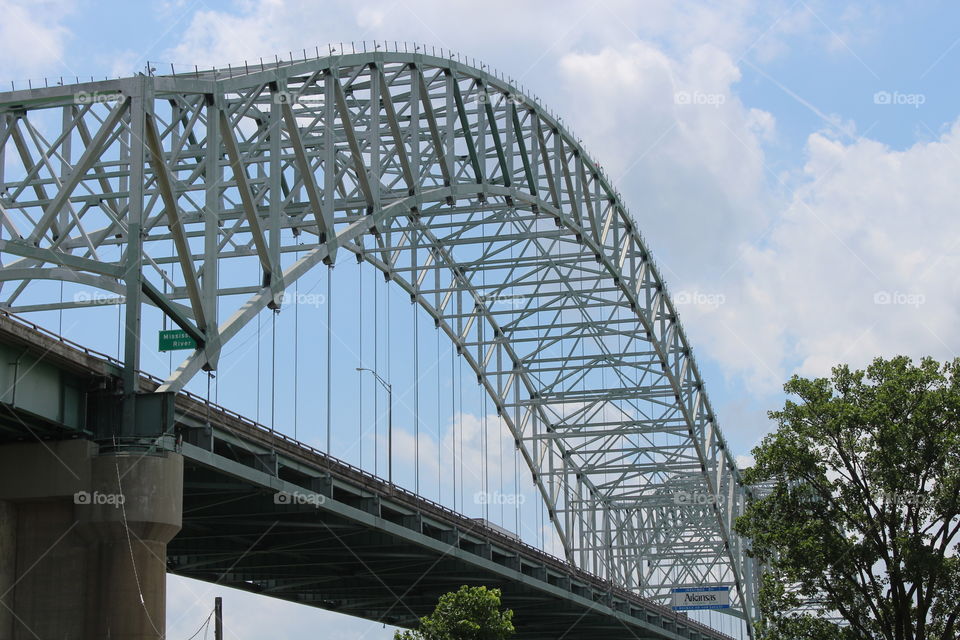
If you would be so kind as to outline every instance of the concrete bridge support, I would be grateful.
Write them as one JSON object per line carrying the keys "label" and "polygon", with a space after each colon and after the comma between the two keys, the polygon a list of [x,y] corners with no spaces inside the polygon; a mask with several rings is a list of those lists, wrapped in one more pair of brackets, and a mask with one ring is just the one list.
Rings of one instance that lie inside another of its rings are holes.
{"label": "concrete bridge support", "polygon": [[17,640],[40,637],[67,640],[160,640],[165,632],[166,545],[182,526],[183,457],[174,453],[145,454],[141,452],[99,453],[96,444],[82,440],[9,444],[0,447],[0,640]]}

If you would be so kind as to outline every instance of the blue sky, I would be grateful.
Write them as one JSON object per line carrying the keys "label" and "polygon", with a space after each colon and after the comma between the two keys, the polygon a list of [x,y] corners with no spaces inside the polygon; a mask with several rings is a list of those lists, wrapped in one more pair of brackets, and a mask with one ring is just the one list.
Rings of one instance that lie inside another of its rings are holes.
{"label": "blue sky", "polygon": [[[42,77],[124,75],[143,70],[148,59],[162,74],[171,64],[211,66],[362,39],[410,40],[460,50],[516,78],[561,116],[615,180],[652,249],[674,296],[685,295],[680,310],[727,438],[744,455],[770,427],[764,413],[783,402],[780,386],[789,374],[823,375],[838,361],[862,365],[877,355],[956,357],[960,258],[960,90],[956,81],[960,57],[957,3],[782,1],[685,2],[608,0],[470,4],[435,1],[312,2],[291,0],[129,2],[0,1],[0,87]],[[233,638],[298,637],[322,624],[369,638],[390,637],[379,625],[230,593],[227,607],[241,621]],[[170,637],[187,637],[205,617],[209,586],[171,581]],[[242,369],[223,373],[221,402],[249,414],[268,415],[269,393]],[[352,346],[358,335],[342,324],[335,359],[351,374],[339,376],[334,396],[355,397]],[[300,391],[299,416],[323,412],[323,391]],[[110,340],[85,333],[89,321],[69,320],[68,330],[112,354]],[[333,297],[342,301],[358,281],[339,266]],[[255,357],[258,335],[251,329],[233,358],[248,363]],[[269,371],[270,318],[264,318],[260,338],[262,372]],[[350,460],[352,432],[345,426],[334,435],[335,449]],[[481,424],[482,400],[471,396],[459,409]],[[291,431],[292,405],[285,401],[275,414],[278,427]],[[356,425],[355,411],[337,407],[338,424]],[[301,286],[325,294],[325,282],[319,273]],[[423,341],[437,358],[432,329],[423,328]],[[320,308],[304,308],[302,321],[322,319]],[[322,440],[307,424],[303,439]],[[293,353],[288,344],[279,353],[282,362]],[[322,349],[304,358],[322,361]],[[277,321],[289,329],[290,314]]]}

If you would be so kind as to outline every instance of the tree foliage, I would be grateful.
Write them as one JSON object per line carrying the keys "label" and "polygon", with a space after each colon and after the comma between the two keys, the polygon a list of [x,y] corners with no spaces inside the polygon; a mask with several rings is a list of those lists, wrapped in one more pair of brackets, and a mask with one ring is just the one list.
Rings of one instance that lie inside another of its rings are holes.
{"label": "tree foliage", "polygon": [[395,632],[394,640],[504,640],[511,637],[515,632],[512,622],[513,611],[509,610],[500,611],[501,593],[499,589],[488,589],[484,586],[472,587],[464,585],[457,591],[442,595],[433,613],[421,618],[417,630]]}
{"label": "tree foliage", "polygon": [[[766,640],[838,640],[856,638],[900,640],[954,640],[960,636],[960,577],[957,536],[960,525],[960,359],[941,365],[928,357],[916,365],[908,358],[877,359],[864,371],[836,366],[830,379],[792,378],[783,389],[797,400],[787,400],[782,410],[769,413],[778,426],[753,452],[756,462],[744,478],[760,495],[737,521],[736,530],[752,540],[752,551],[769,569],[760,590],[759,604],[765,617],[759,632]],[[834,626],[801,605],[812,603],[818,610],[838,613],[847,624]]]}

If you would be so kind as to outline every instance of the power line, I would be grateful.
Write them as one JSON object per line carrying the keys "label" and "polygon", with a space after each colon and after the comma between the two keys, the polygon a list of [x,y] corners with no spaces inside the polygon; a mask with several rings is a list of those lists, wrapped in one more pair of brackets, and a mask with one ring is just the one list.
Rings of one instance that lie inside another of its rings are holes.
{"label": "power line", "polygon": [[211,620],[216,610],[212,610],[208,616],[195,633],[186,640],[192,640],[198,636],[201,631],[205,631],[208,627]]}

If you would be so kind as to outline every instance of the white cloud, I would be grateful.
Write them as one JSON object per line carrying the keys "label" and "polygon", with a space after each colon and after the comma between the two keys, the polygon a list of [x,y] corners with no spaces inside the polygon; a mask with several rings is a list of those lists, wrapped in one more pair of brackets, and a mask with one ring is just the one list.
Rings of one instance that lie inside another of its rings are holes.
{"label": "white cloud", "polygon": [[596,53],[570,53],[559,62],[576,134],[583,136],[593,154],[624,193],[625,200],[656,255],[672,288],[687,285],[707,268],[723,270],[735,257],[737,243],[758,233],[764,226],[769,201],[763,190],[765,174],[762,140],[773,137],[775,126],[773,115],[743,106],[733,89],[741,74],[728,53],[709,45],[698,47],[681,59],[674,58],[649,42],[636,42],[624,48],[605,48]]}
{"label": "white cloud", "polygon": [[746,247],[726,305],[708,321],[696,325],[706,348],[732,372],[744,373],[764,392],[779,386],[786,374],[793,371],[806,375],[827,375],[831,366],[845,361],[861,366],[877,355],[931,355],[943,359],[956,356],[955,326],[958,320],[958,287],[956,275],[960,262],[960,220],[955,216],[960,187],[952,177],[960,170],[960,121],[935,141],[918,143],[902,152],[867,139],[845,145],[820,134],[810,135],[804,181],[766,239]]}
{"label": "white cloud", "polygon": [[9,0],[0,0],[0,14],[4,15],[0,23],[0,77],[12,79],[25,79],[55,69],[71,71],[65,61],[64,48],[71,33],[65,24],[71,12],[72,4],[61,0],[43,0],[32,2]]}

